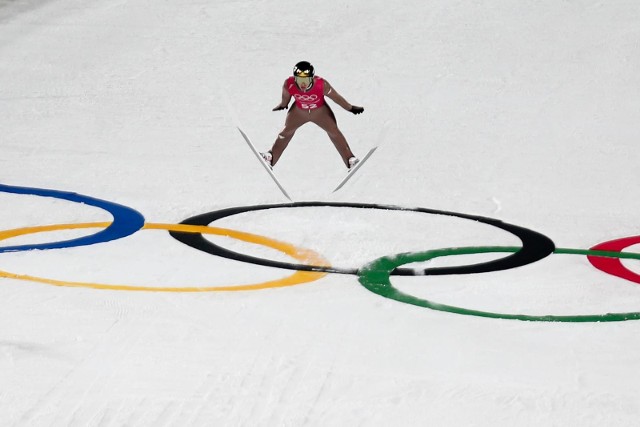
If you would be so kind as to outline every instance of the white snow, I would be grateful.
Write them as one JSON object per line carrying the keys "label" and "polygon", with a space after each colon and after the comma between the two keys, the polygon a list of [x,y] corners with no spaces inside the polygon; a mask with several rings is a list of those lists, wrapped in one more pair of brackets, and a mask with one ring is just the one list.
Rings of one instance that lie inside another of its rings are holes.
{"label": "white snow", "polygon": [[[193,215],[233,207],[287,202],[235,130],[236,119],[261,151],[272,146],[286,113],[270,111],[279,102],[281,85],[297,61],[308,60],[349,102],[366,107],[358,117],[333,106],[340,125],[355,152],[364,156],[389,120],[390,132],[377,152],[340,192],[331,193],[346,172],[334,148],[319,127],[302,127],[274,171],[294,200],[377,204],[428,208],[493,218],[540,232],[561,248],[586,249],[609,240],[639,235],[640,121],[640,4],[636,1],[410,1],[396,4],[378,0],[339,2],[183,0],[0,0],[0,184],[68,191],[128,206],[143,214],[147,223],[176,224]],[[5,426],[636,426],[640,417],[640,322],[558,323],[492,319],[431,310],[384,298],[365,289],[354,275],[329,274],[307,284],[255,291],[166,292],[91,289],[0,277],[0,424]],[[322,207],[259,210],[218,220],[212,225],[255,234],[311,250],[338,268],[359,268],[379,257],[449,247],[520,245],[516,237],[488,225],[459,218],[411,212]],[[0,253],[0,271],[62,281],[124,286],[179,288],[245,285],[279,280],[295,272],[218,258],[183,245],[161,230],[142,230],[129,237],[96,245],[54,250]],[[640,285],[596,270],[583,255],[556,254],[530,265],[501,272],[451,276],[391,277],[392,284],[404,292],[440,304],[510,314],[569,315],[640,312]],[[56,199],[0,192],[0,229],[111,221],[111,216],[100,208]],[[209,240],[239,253],[298,263],[278,249],[208,234]],[[86,229],[30,234],[1,241],[2,246],[65,240],[99,231]],[[506,254],[450,256],[406,267],[418,269],[483,262]],[[626,260],[622,264],[638,274],[638,260]],[[624,251],[639,252],[637,243]]]}

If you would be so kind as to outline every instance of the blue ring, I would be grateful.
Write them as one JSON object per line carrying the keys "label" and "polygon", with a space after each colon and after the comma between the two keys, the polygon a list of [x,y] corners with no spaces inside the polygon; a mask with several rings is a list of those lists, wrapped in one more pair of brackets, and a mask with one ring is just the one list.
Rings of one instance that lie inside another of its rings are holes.
{"label": "blue ring", "polygon": [[11,186],[0,184],[0,192],[50,197],[93,206],[108,211],[113,217],[113,222],[106,228],[94,234],[74,239],[48,243],[0,247],[0,253],[34,250],[42,250],[66,248],[91,245],[119,239],[126,237],[141,229],[144,225],[145,220],[142,214],[131,208],[122,205],[74,193],[47,189]]}

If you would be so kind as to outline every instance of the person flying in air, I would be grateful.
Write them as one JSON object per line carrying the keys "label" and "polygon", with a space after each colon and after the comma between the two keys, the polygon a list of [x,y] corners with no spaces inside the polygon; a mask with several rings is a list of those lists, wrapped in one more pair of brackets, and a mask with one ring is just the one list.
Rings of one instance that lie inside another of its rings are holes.
{"label": "person flying in air", "polygon": [[[301,61],[295,65],[292,76],[288,77],[283,84],[281,101],[272,111],[279,111],[289,108],[286,118],[284,128],[278,135],[271,149],[261,154],[265,161],[273,167],[278,161],[298,128],[308,122],[313,122],[325,131],[339,153],[344,163],[349,170],[360,161],[353,153],[346,139],[338,127],[335,115],[325,100],[325,96],[329,98],[344,109],[358,115],[364,111],[363,107],[355,106],[346,101],[323,77],[315,76],[314,68],[308,61]],[[288,104],[293,96],[295,102],[288,108]]]}

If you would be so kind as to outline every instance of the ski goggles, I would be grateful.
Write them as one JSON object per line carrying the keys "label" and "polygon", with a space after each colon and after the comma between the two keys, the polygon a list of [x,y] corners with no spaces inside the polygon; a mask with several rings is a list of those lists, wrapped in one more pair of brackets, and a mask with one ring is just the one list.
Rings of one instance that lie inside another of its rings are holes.
{"label": "ski goggles", "polygon": [[309,76],[294,76],[295,82],[300,88],[303,84],[308,88],[312,85],[313,81],[313,77]]}

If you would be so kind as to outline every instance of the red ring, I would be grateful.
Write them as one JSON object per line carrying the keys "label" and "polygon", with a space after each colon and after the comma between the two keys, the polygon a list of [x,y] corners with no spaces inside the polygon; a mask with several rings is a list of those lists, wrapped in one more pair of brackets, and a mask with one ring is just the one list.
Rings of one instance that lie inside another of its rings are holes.
{"label": "red ring", "polygon": [[[630,270],[623,265],[620,258],[614,258],[589,255],[587,258],[594,267],[606,273],[640,284],[640,275]],[[619,252],[628,247],[640,243],[640,236],[634,236],[601,243],[591,248],[591,250],[602,251]]]}

